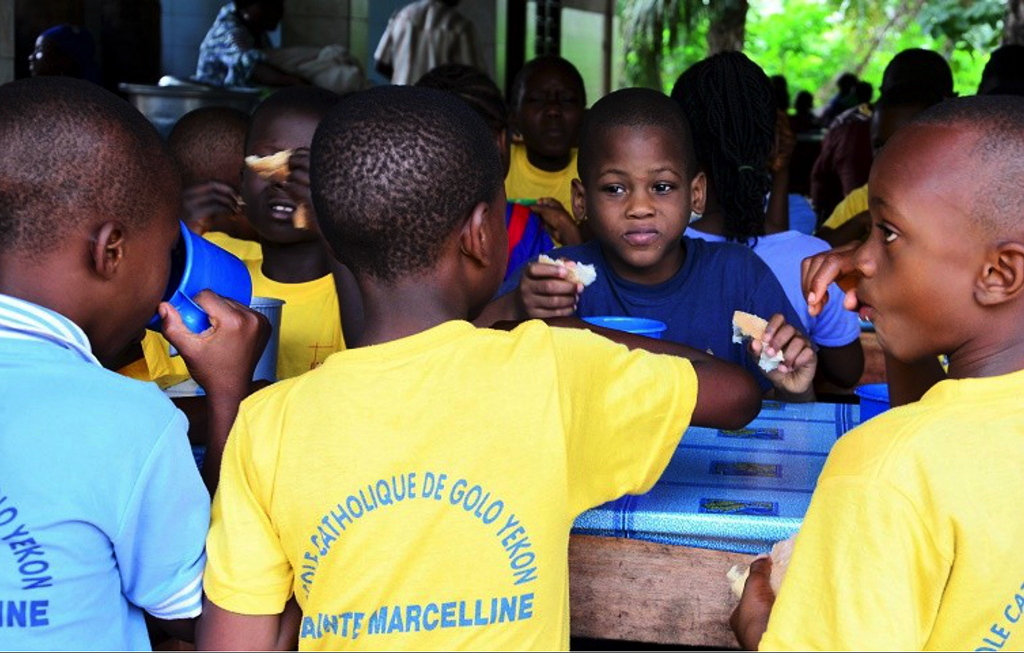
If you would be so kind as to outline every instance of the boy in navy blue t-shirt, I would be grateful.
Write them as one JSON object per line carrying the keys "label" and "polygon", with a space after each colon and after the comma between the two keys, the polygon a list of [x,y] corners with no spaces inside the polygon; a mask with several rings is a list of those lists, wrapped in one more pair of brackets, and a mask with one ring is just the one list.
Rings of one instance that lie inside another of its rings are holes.
{"label": "boy in navy blue t-shirt", "polygon": [[[664,337],[742,365],[755,372],[764,391],[774,390],[775,398],[793,401],[813,400],[812,384],[818,358],[805,337],[793,326],[801,323],[774,274],[749,248],[734,244],[705,242],[683,237],[691,211],[703,211],[706,178],[697,168],[689,124],[678,106],[664,94],[646,89],[624,89],[605,96],[592,107],[584,120],[578,159],[579,178],[572,183],[575,213],[586,216],[595,238],[580,245],[554,250],[549,256],[594,265],[598,278],[587,288],[567,280],[565,268],[547,263],[530,262],[507,280],[476,323],[574,315],[584,317],[613,315],[652,318],[668,324]],[[771,319],[763,338],[746,346],[733,342],[732,316],[736,309]],[[770,357],[781,351],[785,358],[771,373],[760,370],[754,357],[764,348]]]}

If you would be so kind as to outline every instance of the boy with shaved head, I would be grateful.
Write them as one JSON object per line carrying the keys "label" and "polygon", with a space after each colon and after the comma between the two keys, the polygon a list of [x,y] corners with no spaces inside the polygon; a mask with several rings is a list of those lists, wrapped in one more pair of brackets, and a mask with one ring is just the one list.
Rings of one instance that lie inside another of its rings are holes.
{"label": "boy with shaved head", "polygon": [[190,333],[173,307],[161,301],[169,282],[172,254],[179,237],[180,180],[170,156],[152,125],[128,103],[93,83],[62,77],[36,77],[0,87],[0,256],[0,534],[6,558],[0,563],[0,647],[13,650],[150,650],[145,611],[178,637],[189,638],[193,619],[199,612],[209,500],[189,448],[186,419],[154,385],[125,378],[100,366],[125,349],[159,310],[167,338],[177,347],[209,395],[211,461],[204,472],[213,485],[220,451],[258,358],[267,327],[261,316],[205,290],[197,299],[215,326],[200,335]]}
{"label": "boy with shaved head", "polygon": [[552,650],[569,648],[567,538],[573,521],[580,512],[626,493],[644,492],[658,480],[688,423],[736,427],[749,421],[760,405],[756,381],[741,368],[680,345],[621,333],[622,341],[676,355],[635,351],[592,333],[531,321],[508,331],[476,328],[469,322],[490,299],[504,276],[508,253],[502,168],[493,134],[472,108],[450,91],[389,85],[346,96],[319,124],[310,152],[311,188],[320,230],[333,251],[356,277],[366,310],[365,330],[349,349],[333,354],[317,369],[267,388],[244,405],[232,433],[212,514],[204,612],[196,642],[201,650],[261,650],[275,645],[290,626],[283,607],[293,593],[302,609],[299,650]]}
{"label": "boy with shaved head", "polygon": [[874,323],[882,348],[901,364],[913,365],[945,353],[949,358],[948,374],[917,401],[887,411],[843,436],[834,446],[820,476],[777,599],[769,586],[770,561],[756,561],[732,621],[741,646],[766,650],[1021,650],[1024,561],[1018,550],[1024,534],[1018,499],[1024,488],[1024,242],[1024,98],[983,96],[947,100],[923,112],[889,139],[872,168],[869,185],[872,231],[866,242],[805,259],[804,287],[810,304],[819,311],[828,284],[842,274],[861,278],[856,288],[848,292],[843,303]]}

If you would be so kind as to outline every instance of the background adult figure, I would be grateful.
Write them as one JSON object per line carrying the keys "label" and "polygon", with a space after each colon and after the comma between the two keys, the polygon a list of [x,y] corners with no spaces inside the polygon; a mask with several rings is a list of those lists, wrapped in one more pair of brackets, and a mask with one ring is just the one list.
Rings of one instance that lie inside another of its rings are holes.
{"label": "background adult figure", "polygon": [[813,104],[814,100],[813,95],[808,91],[802,90],[797,93],[794,103],[794,112],[790,117],[790,126],[794,133],[799,135],[805,133],[818,131],[820,128],[819,120],[813,111]]}
{"label": "background adult figure", "polygon": [[268,61],[268,52],[274,48],[268,33],[276,29],[283,15],[284,0],[234,0],[221,8],[213,24],[201,44],[195,79],[200,82],[217,86],[249,86],[253,85],[286,86],[306,83],[305,79],[279,68]]}
{"label": "background adult figure", "polygon": [[827,127],[840,114],[855,105],[855,100],[852,94],[854,87],[858,80],[857,76],[850,72],[845,72],[839,76],[836,83],[837,91],[823,110],[821,117],[821,124]]}
{"label": "background adult figure", "polygon": [[[866,184],[873,158],[870,129],[872,110],[870,103],[863,103],[841,114],[829,128],[822,145],[822,150],[812,170],[811,183],[811,198],[820,224],[827,220],[840,202],[855,189]],[[883,96],[897,86],[919,87],[921,92],[934,93],[941,97],[953,97],[953,78],[949,64],[940,53],[920,48],[908,48],[894,55],[884,70],[880,91]]]}
{"label": "background adult figure", "polygon": [[1024,45],[1016,44],[1006,44],[997,48],[991,53],[990,57],[983,70],[981,79],[977,91],[977,95],[1024,95]]}
{"label": "background adult figure", "polygon": [[101,84],[101,77],[99,67],[95,60],[95,44],[92,35],[84,28],[69,24],[61,24],[43,31],[36,40],[35,48],[29,57],[29,67],[32,76],[62,76],[78,78]]}
{"label": "background adult figure", "polygon": [[790,108],[790,96],[787,79],[783,74],[771,75],[770,79],[772,84],[776,108],[784,112],[788,112]]}
{"label": "background adult figure", "polygon": [[395,84],[414,84],[422,75],[441,64],[450,63],[460,63],[486,71],[487,67],[480,54],[477,44],[476,32],[473,23],[457,10],[458,0],[420,0],[407,5],[393,14],[379,42],[374,55],[376,70]]}

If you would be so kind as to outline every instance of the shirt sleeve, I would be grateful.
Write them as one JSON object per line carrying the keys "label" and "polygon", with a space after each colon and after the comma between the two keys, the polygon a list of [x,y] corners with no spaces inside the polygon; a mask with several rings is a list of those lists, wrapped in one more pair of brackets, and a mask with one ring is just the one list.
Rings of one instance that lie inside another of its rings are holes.
{"label": "shirt sleeve", "polygon": [[845,476],[823,480],[817,487],[797,538],[795,548],[758,650],[922,650],[936,615],[949,568],[949,559],[940,553],[919,513],[904,495],[889,483],[875,478]]}
{"label": "shirt sleeve", "polygon": [[832,213],[822,225],[823,228],[835,229],[844,224],[856,215],[867,209],[867,198],[866,187],[861,187],[848,194],[835,208]]}
{"label": "shirt sleeve", "polygon": [[388,24],[380,40],[374,53],[374,60],[389,66],[393,64],[394,38],[394,24],[396,19],[394,15],[389,19]]}
{"label": "shirt sleeve", "polygon": [[205,562],[204,543],[209,523],[209,497],[193,458],[187,436],[187,421],[182,413],[178,412],[158,439],[143,465],[123,513],[113,547],[122,580],[122,591],[131,602],[158,618],[171,620],[195,617],[201,612],[202,579]]}
{"label": "shirt sleeve", "polygon": [[204,586],[207,597],[221,608],[241,614],[253,615],[280,614],[292,594],[293,570],[270,518],[269,511],[269,498],[264,495],[265,483],[261,483],[250,444],[249,428],[243,404],[225,447],[218,488],[214,498],[207,547],[209,558]]}
{"label": "shirt sleeve", "polygon": [[467,22],[459,32],[458,36],[454,44],[452,56],[450,60],[454,61],[475,67],[481,70],[486,70],[486,66],[483,61],[480,55],[476,40],[475,31],[471,23]]}
{"label": "shirt sleeve", "polygon": [[574,515],[624,494],[638,494],[648,491],[662,474],[690,422],[697,398],[697,379],[691,363],[686,359],[627,348],[588,331],[577,329],[552,329],[565,431],[567,435],[567,454],[571,509]]}

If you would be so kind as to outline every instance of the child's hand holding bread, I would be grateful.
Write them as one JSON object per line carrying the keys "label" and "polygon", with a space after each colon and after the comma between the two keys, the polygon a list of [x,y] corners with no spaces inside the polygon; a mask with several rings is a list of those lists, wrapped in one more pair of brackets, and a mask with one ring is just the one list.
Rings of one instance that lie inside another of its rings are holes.
{"label": "child's hand holding bread", "polygon": [[523,318],[546,318],[572,316],[575,312],[579,293],[597,278],[593,266],[581,264],[573,261],[556,260],[542,254],[537,261],[525,266],[517,291],[517,307]]}
{"label": "child's hand holding bread", "polygon": [[734,342],[747,341],[748,352],[755,360],[776,389],[776,397],[781,400],[804,401],[813,399],[813,383],[817,362],[817,356],[809,340],[780,314],[775,314],[768,320],[737,310],[733,317]]}

